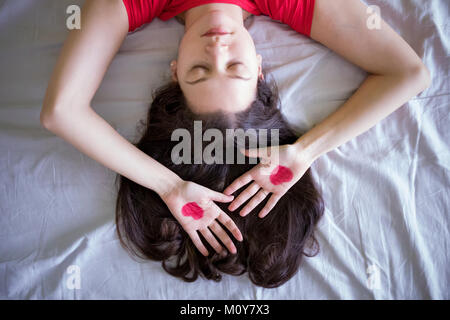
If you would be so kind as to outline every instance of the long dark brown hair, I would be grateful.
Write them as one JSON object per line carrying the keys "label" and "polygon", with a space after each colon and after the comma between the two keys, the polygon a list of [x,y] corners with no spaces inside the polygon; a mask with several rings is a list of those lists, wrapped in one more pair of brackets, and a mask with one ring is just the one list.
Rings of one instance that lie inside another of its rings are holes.
{"label": "long dark brown hair", "polygon": [[[267,201],[266,199],[244,218],[238,215],[239,210],[232,212],[226,209],[229,204],[217,203],[220,208],[233,219],[243,235],[243,242],[237,242],[224,226],[236,246],[237,254],[220,255],[199,235],[210,253],[207,257],[203,256],[194,245],[188,235],[173,216],[165,204],[156,193],[122,176],[118,176],[119,188],[116,206],[116,223],[118,235],[123,246],[137,257],[159,261],[166,272],[189,282],[195,281],[199,275],[212,280],[221,281],[221,272],[233,275],[240,275],[247,272],[251,281],[256,285],[268,288],[280,286],[291,278],[298,270],[303,256],[314,257],[319,251],[319,246],[314,234],[316,226],[323,214],[324,208],[322,199],[313,181],[309,168],[301,179],[281,198],[277,204],[265,218],[261,219],[257,215]],[[193,120],[201,120],[203,129],[216,128],[225,133],[225,129],[279,129],[279,145],[293,143],[298,138],[284,120],[278,108],[279,101],[276,85],[260,79],[257,86],[257,97],[248,109],[240,113],[232,115],[220,113],[199,116],[191,112],[187,105],[180,87],[176,82],[172,82],[156,90],[146,121],[141,121],[142,136],[135,146],[177,174],[186,181],[192,181],[216,191],[221,192],[235,179],[252,168],[255,164],[174,164],[171,158],[171,150],[179,141],[171,141],[172,131],[183,127],[193,134]],[[235,192],[235,197],[244,189]],[[234,144],[236,155],[238,146]]]}

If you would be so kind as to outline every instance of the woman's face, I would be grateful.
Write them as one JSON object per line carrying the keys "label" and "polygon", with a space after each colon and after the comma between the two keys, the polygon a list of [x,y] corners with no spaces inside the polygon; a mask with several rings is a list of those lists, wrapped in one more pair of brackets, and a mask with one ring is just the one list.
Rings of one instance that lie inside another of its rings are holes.
{"label": "woman's face", "polygon": [[[256,97],[256,90],[258,77],[262,77],[261,68],[261,56],[256,54],[254,43],[252,38],[242,23],[237,21],[220,11],[211,11],[197,19],[186,31],[180,43],[177,61],[172,61],[171,67],[173,80],[178,81],[191,110],[196,113],[210,113],[219,111],[235,113],[246,109]],[[212,28],[220,28],[232,33],[223,35],[202,36]]]}

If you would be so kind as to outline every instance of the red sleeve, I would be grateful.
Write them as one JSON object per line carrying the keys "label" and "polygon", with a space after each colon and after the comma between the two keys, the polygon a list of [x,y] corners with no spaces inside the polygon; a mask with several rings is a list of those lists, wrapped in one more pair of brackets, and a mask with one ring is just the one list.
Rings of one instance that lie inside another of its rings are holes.
{"label": "red sleeve", "polygon": [[129,27],[129,32],[133,31],[144,24],[149,23],[162,12],[168,0],[123,0],[128,15]]}
{"label": "red sleeve", "polygon": [[255,1],[261,13],[290,26],[294,30],[309,37],[310,35],[314,10],[315,0],[255,0]]}

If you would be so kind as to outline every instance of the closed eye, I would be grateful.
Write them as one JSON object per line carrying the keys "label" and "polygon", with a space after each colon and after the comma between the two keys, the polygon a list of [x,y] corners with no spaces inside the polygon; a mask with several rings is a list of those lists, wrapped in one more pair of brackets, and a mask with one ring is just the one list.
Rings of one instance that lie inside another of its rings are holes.
{"label": "closed eye", "polygon": [[[188,71],[190,72],[198,68],[203,69],[207,71],[209,71],[209,68],[207,66],[203,65],[195,65]],[[232,67],[236,65],[243,65],[243,63],[241,62],[233,62],[235,63],[231,63],[228,67],[228,68]]]}
{"label": "closed eye", "polygon": [[197,65],[193,67],[192,67],[190,71],[192,71],[198,68],[203,69],[207,71],[210,70],[208,68],[204,66]]}
{"label": "closed eye", "polygon": [[[251,80],[251,76],[247,78],[239,75],[227,75],[228,78],[233,79],[238,79],[242,80],[249,81]],[[197,64],[199,65],[195,65],[189,70],[188,74],[189,73],[197,68],[207,70],[205,71],[209,72],[209,66],[205,65],[201,65]],[[186,83],[192,85],[202,82],[206,81],[210,78],[203,77],[194,81],[183,81]],[[232,62],[228,67],[228,68],[232,67],[236,65],[244,65],[243,63],[239,62]]]}
{"label": "closed eye", "polygon": [[239,62],[235,62],[237,63],[234,63],[228,66],[229,68],[236,65],[241,65],[243,64]]}

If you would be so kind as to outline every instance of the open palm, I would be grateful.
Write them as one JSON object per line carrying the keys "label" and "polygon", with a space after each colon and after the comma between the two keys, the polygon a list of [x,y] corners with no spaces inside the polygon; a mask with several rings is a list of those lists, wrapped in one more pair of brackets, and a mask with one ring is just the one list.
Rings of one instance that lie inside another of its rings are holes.
{"label": "open palm", "polygon": [[168,194],[162,197],[171,212],[190,237],[195,245],[202,254],[206,256],[209,254],[206,248],[202,242],[197,232],[200,232],[209,244],[220,254],[223,250],[222,246],[217,240],[213,234],[214,233],[228,249],[231,253],[236,253],[236,248],[233,242],[218,221],[228,229],[237,240],[242,241],[243,237],[233,220],[216,205],[214,201],[222,202],[226,203],[232,201],[232,197],[216,192],[190,181],[182,181]]}
{"label": "open palm", "polygon": [[240,216],[245,216],[249,213],[264,200],[267,196],[271,195],[264,208],[260,211],[259,216],[261,218],[265,217],[287,191],[300,179],[310,166],[311,162],[301,157],[297,148],[293,145],[283,145],[273,147],[244,150],[243,153],[249,157],[258,157],[261,159],[260,163],[238,178],[224,190],[225,195],[230,195],[247,184],[249,184],[229,206],[229,211],[234,211],[251,198],[251,199],[240,212]]}

